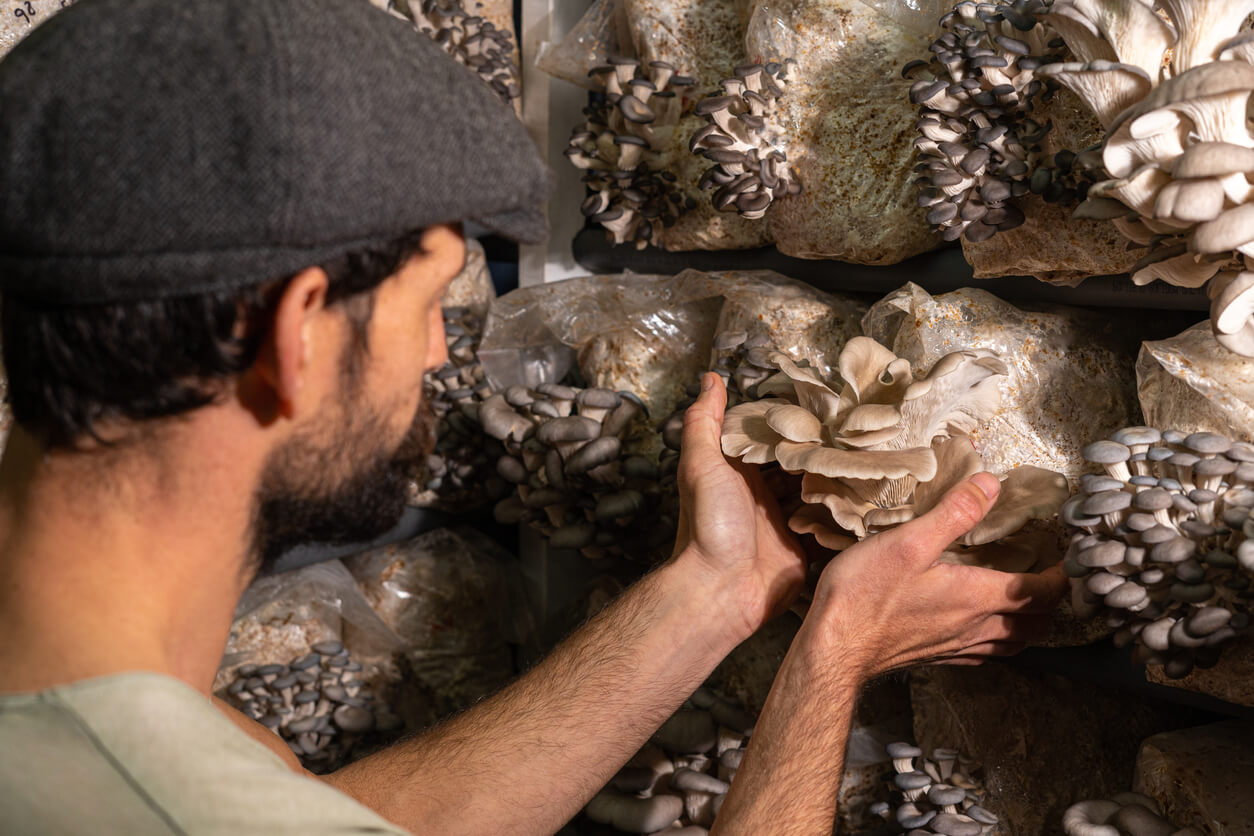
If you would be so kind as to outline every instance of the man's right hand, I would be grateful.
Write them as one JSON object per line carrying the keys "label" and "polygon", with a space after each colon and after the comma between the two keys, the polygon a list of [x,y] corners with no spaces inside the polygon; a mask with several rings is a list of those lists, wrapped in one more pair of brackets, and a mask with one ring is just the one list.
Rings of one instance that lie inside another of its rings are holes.
{"label": "man's right hand", "polygon": [[1018,652],[1030,641],[1042,638],[1048,630],[1049,612],[1056,607],[1067,587],[1060,565],[1039,574],[1011,574],[983,568],[937,562],[945,549],[981,521],[995,501],[1001,485],[992,474],[980,473],[953,488],[933,510],[915,520],[861,542],[837,555],[823,571],[807,621],[818,633],[817,640],[837,651],[841,664],[849,664],[862,681],[887,671],[921,662],[975,664],[985,657]]}

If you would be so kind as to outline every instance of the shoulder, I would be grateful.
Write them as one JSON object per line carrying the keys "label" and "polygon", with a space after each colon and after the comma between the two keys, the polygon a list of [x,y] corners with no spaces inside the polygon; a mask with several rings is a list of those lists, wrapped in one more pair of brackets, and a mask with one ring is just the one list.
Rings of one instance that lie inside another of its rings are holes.
{"label": "shoulder", "polygon": [[[0,758],[0,807],[19,799],[34,825],[24,832],[224,833],[403,834],[399,829],[320,780],[294,772],[280,756],[241,730],[203,695],[178,680],[154,674],[135,673],[84,681],[29,696],[0,698],[0,750],[22,754],[21,758]],[[81,812],[58,807],[58,799],[72,794]],[[119,828],[103,827],[99,817],[123,817]],[[91,815],[72,827],[65,817]]]}

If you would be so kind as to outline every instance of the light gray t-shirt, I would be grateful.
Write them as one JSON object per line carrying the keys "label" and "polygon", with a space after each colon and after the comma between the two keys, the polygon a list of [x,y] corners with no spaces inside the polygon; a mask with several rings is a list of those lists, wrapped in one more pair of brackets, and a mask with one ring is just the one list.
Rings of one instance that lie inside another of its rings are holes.
{"label": "light gray t-shirt", "polygon": [[295,773],[274,753],[242,732],[203,695],[177,679],[152,673],[129,673],[87,680],[33,694],[0,697],[0,834],[30,836],[189,834],[269,835],[374,834],[404,836],[405,832],[322,781]]}

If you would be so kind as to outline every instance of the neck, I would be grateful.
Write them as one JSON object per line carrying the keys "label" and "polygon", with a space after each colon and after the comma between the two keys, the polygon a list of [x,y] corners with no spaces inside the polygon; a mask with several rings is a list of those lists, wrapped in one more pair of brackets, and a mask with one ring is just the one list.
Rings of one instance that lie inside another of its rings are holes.
{"label": "neck", "polygon": [[16,427],[0,465],[0,636],[0,694],[35,691],[83,679],[131,671],[150,671],[173,676],[208,694],[227,637],[234,607],[246,584],[253,492],[261,457],[231,439],[242,437],[221,421],[193,421],[173,427],[159,441],[83,452],[44,452],[32,438]]}

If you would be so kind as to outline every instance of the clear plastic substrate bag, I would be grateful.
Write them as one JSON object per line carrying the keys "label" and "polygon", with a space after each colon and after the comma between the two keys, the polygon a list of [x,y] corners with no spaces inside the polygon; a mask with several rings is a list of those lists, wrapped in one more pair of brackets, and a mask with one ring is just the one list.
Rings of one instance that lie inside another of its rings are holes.
{"label": "clear plastic substrate bag", "polygon": [[1178,429],[1187,433],[1208,431],[1246,440],[1254,439],[1254,361],[1227,350],[1216,341],[1209,322],[1202,322],[1169,339],[1144,343],[1137,364],[1137,383],[1141,406],[1148,424],[1165,429]]}
{"label": "clear plastic substrate bag", "polygon": [[1137,342],[1126,335],[1136,329],[1120,328],[1109,313],[1098,314],[1056,306],[1034,312],[1022,310],[982,290],[969,288],[934,297],[912,282],[874,305],[863,321],[863,331],[911,362],[916,374],[931,367],[941,357],[958,349],[983,348],[996,352],[1010,369],[1002,384],[1002,410],[987,424],[971,434],[990,472],[1003,473],[1028,464],[1065,474],[1074,489],[1086,466],[1079,452],[1085,445],[1121,428],[1139,423],[1139,411],[1131,376]]}

